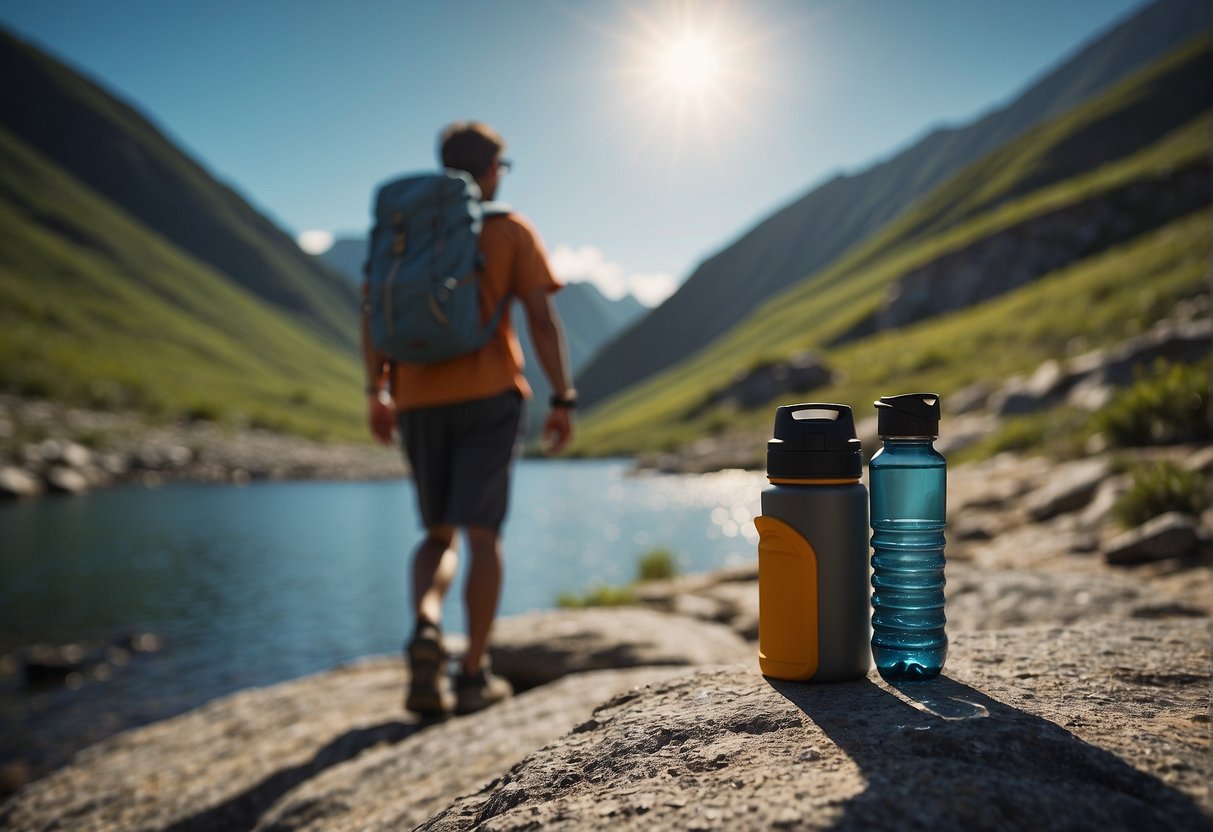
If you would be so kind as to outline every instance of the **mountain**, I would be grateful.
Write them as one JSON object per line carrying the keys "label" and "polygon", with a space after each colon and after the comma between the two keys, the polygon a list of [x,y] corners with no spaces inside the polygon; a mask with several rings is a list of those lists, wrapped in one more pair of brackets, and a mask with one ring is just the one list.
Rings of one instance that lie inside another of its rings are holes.
{"label": "mountain", "polygon": [[[1081,349],[1111,346],[1171,313],[1177,304],[1206,295],[1211,192],[1210,129],[1213,124],[1213,41],[1207,32],[1082,104],[1040,124],[964,168],[837,260],[774,296],[703,350],[617,395],[593,411],[582,427],[582,452],[614,454],[686,445],[687,439],[742,431],[748,444],[760,448],[773,399],[788,401],[807,395],[833,401],[863,402],[891,389],[933,389],[947,397],[967,383],[991,383]],[[829,372],[825,384],[793,381],[806,351],[814,352]]]}
{"label": "mountain", "polygon": [[360,285],[362,278],[362,270],[367,254],[367,242],[365,238],[338,238],[328,250],[316,256],[323,262],[346,277],[355,285]]}
{"label": "mountain", "polygon": [[937,130],[894,157],[859,174],[836,177],[766,219],[698,267],[674,295],[604,349],[578,376],[577,383],[588,405],[594,405],[707,346],[769,298],[824,267],[882,227],[964,167],[1001,146],[1034,125],[1061,114],[1106,89],[1213,24],[1213,12],[1204,0],[1161,0],[1135,14],[1082,49],[1011,102],[967,126]]}
{"label": "mountain", "polygon": [[357,330],[357,297],[346,280],[300,251],[294,240],[182,152],[148,120],[86,78],[7,33],[0,30],[0,124],[54,164],[201,263],[211,267],[347,351],[353,352]]}
{"label": "mountain", "polygon": [[356,293],[344,278],[302,254],[292,240],[188,158],[136,112],[56,61],[0,32],[0,391],[55,399],[64,403],[142,412],[154,420],[183,418],[268,428],[319,437],[364,438],[360,370],[355,355]]}

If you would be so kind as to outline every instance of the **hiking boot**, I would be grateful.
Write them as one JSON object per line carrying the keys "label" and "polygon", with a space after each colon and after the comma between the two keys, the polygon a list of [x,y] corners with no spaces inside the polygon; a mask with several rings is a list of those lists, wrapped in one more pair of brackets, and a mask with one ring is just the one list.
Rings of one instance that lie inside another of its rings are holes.
{"label": "hiking boot", "polygon": [[447,715],[452,708],[451,695],[445,671],[448,655],[443,645],[441,631],[437,625],[424,620],[419,620],[413,638],[405,649],[410,671],[410,679],[404,706],[408,710],[424,717],[439,717]]}
{"label": "hiking boot", "polygon": [[486,663],[476,672],[469,675],[460,670],[455,680],[456,703],[455,712],[460,715],[467,714],[484,709],[505,699],[513,694],[513,688],[509,681],[492,673]]}

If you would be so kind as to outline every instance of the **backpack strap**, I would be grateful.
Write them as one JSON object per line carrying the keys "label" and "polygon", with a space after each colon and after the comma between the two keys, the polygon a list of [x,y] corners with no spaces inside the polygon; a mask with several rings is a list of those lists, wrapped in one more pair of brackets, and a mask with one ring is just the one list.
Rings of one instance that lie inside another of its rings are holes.
{"label": "backpack strap", "polygon": [[[512,209],[508,204],[496,201],[482,201],[480,204],[482,221],[495,217],[504,216],[511,213]],[[485,330],[489,334],[495,332],[510,302],[512,293],[507,291],[492,314]],[[478,266],[478,271],[483,272],[484,265],[482,261]]]}

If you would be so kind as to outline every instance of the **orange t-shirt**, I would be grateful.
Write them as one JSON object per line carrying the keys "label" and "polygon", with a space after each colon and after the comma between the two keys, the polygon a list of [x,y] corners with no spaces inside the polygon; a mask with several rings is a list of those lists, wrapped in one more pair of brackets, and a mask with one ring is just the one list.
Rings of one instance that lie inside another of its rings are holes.
{"label": "orange t-shirt", "polygon": [[[478,351],[435,363],[395,363],[391,383],[392,396],[398,410],[407,410],[463,402],[492,396],[514,389],[527,399],[533,394],[521,371],[524,363],[521,347],[511,321],[512,299],[489,342]],[[485,259],[485,268],[481,278],[480,307],[482,321],[487,322],[506,294],[519,297],[539,287],[552,293],[563,287],[551,272],[543,245],[533,226],[522,216],[512,213],[485,220],[480,237],[480,249]]]}

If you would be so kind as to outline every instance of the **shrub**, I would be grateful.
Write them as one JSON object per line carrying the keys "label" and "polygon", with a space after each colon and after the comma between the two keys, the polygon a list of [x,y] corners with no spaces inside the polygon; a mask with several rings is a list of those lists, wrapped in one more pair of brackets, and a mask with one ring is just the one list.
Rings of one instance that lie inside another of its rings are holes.
{"label": "shrub", "polygon": [[1207,441],[1212,437],[1209,420],[1209,369],[1207,364],[1171,364],[1159,359],[1154,366],[1150,375],[1141,377],[1096,415],[1096,426],[1106,434],[1111,444],[1125,447]]}
{"label": "shrub", "polygon": [[599,584],[582,594],[567,592],[559,594],[556,600],[557,605],[562,608],[580,608],[596,606],[623,606],[635,604],[637,600],[633,588],[637,583],[673,578],[678,572],[673,551],[664,547],[651,549],[637,561],[637,579],[633,584],[626,586],[614,586]]}
{"label": "shrub", "polygon": [[631,587],[620,587],[605,585],[598,585],[581,595],[573,593],[561,593],[557,599],[557,605],[562,608],[579,608],[599,606],[623,606],[635,604],[636,599]]}
{"label": "shrub", "polygon": [[664,580],[676,576],[678,572],[674,553],[667,548],[659,547],[651,550],[639,559],[637,565],[638,582]]}
{"label": "shrub", "polygon": [[1187,470],[1172,460],[1162,460],[1155,462],[1131,467],[1132,485],[1118,500],[1113,508],[1113,515],[1123,524],[1130,527],[1139,525],[1157,516],[1172,511],[1176,511],[1191,515],[1199,515],[1208,504],[1208,484],[1200,472]]}

